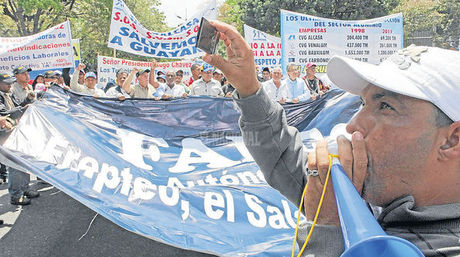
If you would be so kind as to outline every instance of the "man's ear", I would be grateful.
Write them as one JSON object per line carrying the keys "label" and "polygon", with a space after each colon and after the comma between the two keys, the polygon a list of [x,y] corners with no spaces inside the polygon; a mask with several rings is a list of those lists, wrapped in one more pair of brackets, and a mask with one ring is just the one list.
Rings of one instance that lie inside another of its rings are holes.
{"label": "man's ear", "polygon": [[439,150],[442,157],[441,158],[445,160],[451,159],[460,158],[460,121],[456,121],[450,125],[449,126],[446,139],[443,145],[442,144]]}

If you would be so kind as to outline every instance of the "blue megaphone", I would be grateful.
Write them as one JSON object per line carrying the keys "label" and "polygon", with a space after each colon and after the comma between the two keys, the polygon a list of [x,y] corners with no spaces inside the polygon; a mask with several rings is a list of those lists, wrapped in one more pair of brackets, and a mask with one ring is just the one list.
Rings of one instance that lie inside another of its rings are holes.
{"label": "blue megaphone", "polygon": [[[398,237],[387,235],[380,226],[364,201],[344,171],[338,159],[334,158],[331,170],[331,175],[337,207],[345,245],[345,250],[341,256],[342,257],[424,257],[423,253],[412,243],[404,239]],[[332,145],[333,152],[336,148]]]}

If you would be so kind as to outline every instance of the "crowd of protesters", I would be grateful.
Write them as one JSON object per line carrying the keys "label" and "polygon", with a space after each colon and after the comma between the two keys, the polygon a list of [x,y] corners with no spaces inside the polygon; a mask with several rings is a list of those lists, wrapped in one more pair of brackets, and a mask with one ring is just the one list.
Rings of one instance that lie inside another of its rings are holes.
{"label": "crowd of protesters", "polygon": [[[54,84],[71,91],[86,95],[90,95],[95,97],[114,98],[121,100],[128,98],[151,98],[157,100],[193,96],[231,97],[234,88],[229,82],[221,71],[206,63],[202,64],[193,63],[190,67],[190,79],[184,80],[184,71],[169,69],[165,73],[161,71],[155,72],[156,62],[152,62],[150,69],[140,69],[134,68],[130,71],[123,68],[116,70],[116,77],[109,79],[108,84],[98,84],[97,73],[86,69],[86,65],[81,63],[77,66],[72,74],[53,70],[37,75],[34,79],[27,82],[33,92],[41,92],[45,91]],[[331,88],[315,75],[316,71],[316,65],[311,63],[306,64],[306,74],[302,78],[299,66],[291,63],[287,65],[287,76],[283,77],[281,67],[270,68],[264,67],[258,79],[272,99],[281,103],[295,103],[311,99],[315,100]]]}
{"label": "crowd of protesters", "polygon": [[[139,69],[135,68],[130,71],[122,68],[117,70],[115,77],[105,85],[97,84],[97,73],[86,69],[85,64],[79,64],[71,75],[68,68],[62,71],[50,70],[38,75],[31,80],[29,73],[32,69],[21,66],[14,69],[12,74],[0,73],[0,143],[1,145],[18,121],[21,116],[31,103],[42,97],[46,90],[54,85],[59,86],[67,90],[94,97],[115,98],[122,101],[128,98],[150,98],[156,100],[175,98],[184,98],[190,96],[231,97],[235,89],[229,82],[221,71],[206,63],[202,64],[192,64],[190,70],[191,77],[184,82],[184,70],[168,70],[155,72],[156,62],[152,62],[150,69]],[[317,65],[310,63],[306,65],[306,73],[304,77],[300,76],[300,67],[294,64],[288,64],[287,69],[288,76],[284,78],[280,67],[270,68],[263,68],[259,81],[272,100],[285,104],[318,99],[331,88],[315,75]],[[31,199],[39,196],[38,192],[29,188],[30,176],[26,173],[2,164],[0,168],[0,183],[6,182],[8,170],[8,188],[10,196],[10,203],[14,205],[27,205],[31,203]]]}
{"label": "crowd of protesters", "polygon": [[[122,101],[128,98],[151,98],[156,100],[194,96],[227,97],[231,97],[234,88],[228,81],[222,72],[206,63],[202,64],[192,64],[190,70],[191,77],[184,81],[184,71],[170,69],[165,72],[161,71],[155,72],[156,62],[152,62],[150,69],[139,69],[135,68],[130,71],[123,68],[116,70],[116,77],[111,79],[106,85],[97,84],[97,74],[90,71],[85,71],[86,66],[82,63],[77,67],[71,77],[69,85],[65,84],[61,78],[62,83],[54,82],[65,88],[82,94],[100,97],[117,98]],[[267,67],[263,68],[259,81],[272,98],[282,104],[289,103],[296,103],[320,97],[331,88],[316,76],[316,65],[312,63],[307,63],[305,76],[301,77],[300,67],[292,63],[287,66],[287,75],[284,79],[280,66],[271,69]],[[45,89],[50,86],[46,81],[47,74],[37,76],[32,84],[37,91]],[[51,72],[58,80],[63,76],[56,71]]]}

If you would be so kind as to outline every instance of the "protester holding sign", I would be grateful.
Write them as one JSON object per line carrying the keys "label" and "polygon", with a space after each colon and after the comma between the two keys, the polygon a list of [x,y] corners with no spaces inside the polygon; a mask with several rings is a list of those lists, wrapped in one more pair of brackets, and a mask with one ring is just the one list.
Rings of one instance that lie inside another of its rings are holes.
{"label": "protester holding sign", "polygon": [[213,73],[213,79],[219,82],[223,86],[224,83],[223,82],[224,75],[223,74],[220,70],[216,69],[215,69]]}
{"label": "protester holding sign", "polygon": [[[337,85],[353,94],[360,94],[365,103],[347,126],[347,131],[353,135],[351,141],[342,136],[337,139],[339,157],[345,170],[359,193],[371,204],[384,207],[377,220],[387,233],[404,238],[414,243],[427,256],[460,256],[460,244],[457,236],[460,231],[460,121],[458,102],[460,95],[460,56],[458,52],[443,49],[413,46],[401,51],[377,66],[342,57],[333,57],[328,65],[328,77]],[[240,125],[245,143],[269,183],[296,204],[300,203],[303,191],[308,181],[305,209],[307,219],[312,220],[324,185],[329,164],[327,141],[317,141],[316,150],[308,155],[309,178],[306,172],[306,157],[298,130],[287,125],[284,110],[269,100],[265,90],[261,89],[254,72],[253,56],[250,48],[234,27],[220,22],[213,22],[227,46],[228,60],[216,55],[205,55],[203,59],[221,69],[238,90],[233,96],[241,111]],[[332,189],[329,183],[322,210],[308,248],[302,256],[339,256],[344,248],[337,215],[337,209]],[[306,223],[299,231],[299,242],[302,246],[310,226]],[[247,137],[255,134],[259,140],[257,144]]]}
{"label": "protester holding sign", "polygon": [[[46,90],[45,83],[44,85],[45,81],[44,76],[43,74],[38,74],[40,75],[37,75],[32,83],[32,86],[33,90],[38,90],[42,91]],[[36,88],[37,83],[38,84],[40,84],[40,88]]]}
{"label": "protester holding sign", "polygon": [[4,74],[0,74],[0,83],[2,87],[0,89],[0,115],[7,115],[13,120],[18,120],[27,108],[28,104],[31,103],[30,98],[26,97],[21,101],[15,97],[18,96],[11,94],[11,85],[17,80],[6,73],[2,73]]}
{"label": "protester holding sign", "polygon": [[80,70],[83,70],[86,66],[85,64],[81,63],[80,63],[75,70],[71,80],[71,89],[76,92],[84,94],[93,96],[94,97],[104,97],[106,96],[105,92],[101,89],[96,87],[97,81],[96,74],[93,72],[89,72],[85,74],[85,80],[84,85],[81,85],[77,83]]}
{"label": "protester holding sign", "polygon": [[67,86],[65,82],[65,80],[62,72],[58,70],[55,70],[55,73],[57,77],[57,84],[62,87],[63,87],[63,88]]}
{"label": "protester holding sign", "polygon": [[177,97],[187,97],[187,93],[186,93],[184,88],[180,85],[176,84],[176,73],[174,70],[170,69],[166,71],[165,82],[166,83],[159,83],[159,87],[156,87],[156,91],[153,96],[160,98],[165,99]]}
{"label": "protester holding sign", "polygon": [[[17,125],[18,120],[26,109],[31,100],[28,93],[21,103],[18,98],[24,96],[20,94],[15,95],[10,93],[11,85],[17,80],[8,74],[5,73],[0,75],[0,114],[3,116],[9,116],[8,122],[13,126]],[[14,168],[8,167],[9,178],[8,181],[9,184],[8,189],[10,196],[10,203],[14,205],[27,205],[31,203],[30,198],[34,198],[39,196],[39,192],[29,189],[30,175]],[[25,72],[29,71],[23,67],[20,67],[15,69],[15,73],[21,74],[20,78],[21,80],[29,76]]]}
{"label": "protester holding sign", "polygon": [[[144,69],[138,70],[137,68],[133,68],[133,69],[128,76],[122,86],[125,91],[133,98],[154,98],[155,100],[159,100],[159,98],[154,96],[156,89],[149,82],[149,77],[150,69]],[[137,84],[131,85],[132,80],[135,75],[137,79]]]}
{"label": "protester holding sign", "polygon": [[[58,84],[59,80],[58,82],[59,73],[57,71],[49,70],[50,71],[46,71],[44,75],[45,85],[44,83],[45,88],[49,88],[53,85],[59,86],[64,88],[66,90],[71,90],[69,89],[71,88],[64,84],[62,85]],[[81,85],[82,87],[85,85]]]}

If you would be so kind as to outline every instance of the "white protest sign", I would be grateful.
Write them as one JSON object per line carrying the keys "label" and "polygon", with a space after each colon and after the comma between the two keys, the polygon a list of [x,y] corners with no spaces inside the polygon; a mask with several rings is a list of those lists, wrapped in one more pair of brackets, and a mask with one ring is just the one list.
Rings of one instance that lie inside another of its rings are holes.
{"label": "white protest sign", "polygon": [[305,70],[305,65],[310,62],[316,64],[318,72],[326,72],[326,65],[332,56],[337,55],[349,57],[360,61],[378,64],[403,46],[403,18],[401,13],[391,15],[374,19],[349,21],[322,18],[288,11],[281,10],[281,25],[282,57],[283,69],[285,69],[287,64],[292,62],[301,65],[303,73]]}
{"label": "white protest sign", "polygon": [[[144,69],[150,69],[151,66],[151,62],[147,62],[130,60],[110,57],[104,56],[98,56],[98,82],[100,85],[104,85],[107,83],[116,79],[116,74],[117,70],[121,68],[126,69],[129,73],[133,68]],[[170,69],[175,70],[173,71],[181,70],[184,72],[184,76],[183,81],[187,81],[191,75],[190,68],[192,64],[192,61],[176,61],[172,62],[157,62],[155,69],[155,74],[159,71],[165,72]]]}
{"label": "white protest sign", "polygon": [[217,15],[216,0],[212,0],[208,4],[203,6],[202,10],[185,23],[168,32],[156,32],[146,29],[136,18],[122,0],[114,0],[113,5],[109,38],[108,43],[108,47],[113,48],[134,54],[151,57],[161,58],[178,59],[189,58],[203,55],[205,53],[195,47],[199,25],[201,17],[205,17],[211,19],[216,19]]}
{"label": "white protest sign", "polygon": [[244,24],[244,33],[246,42],[248,43],[253,51],[254,55],[254,59],[256,64],[262,67],[273,67],[280,66],[281,58],[281,39],[265,33],[261,31]]}
{"label": "white protest sign", "polygon": [[13,69],[19,66],[23,66],[34,70],[57,69],[69,67],[73,67],[74,63],[74,57],[71,40],[72,39],[69,20],[37,34],[25,37],[0,37],[0,72],[12,72]]}

